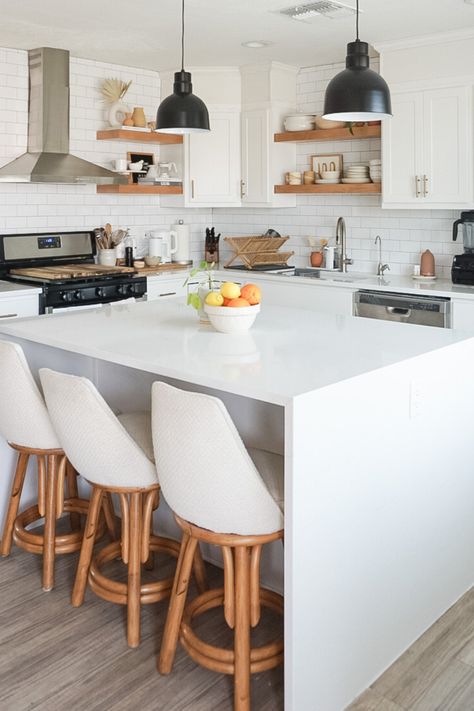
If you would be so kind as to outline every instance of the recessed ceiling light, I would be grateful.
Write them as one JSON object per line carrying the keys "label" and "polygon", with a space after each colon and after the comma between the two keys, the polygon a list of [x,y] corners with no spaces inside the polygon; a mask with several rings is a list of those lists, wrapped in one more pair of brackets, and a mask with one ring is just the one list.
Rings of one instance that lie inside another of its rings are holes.
{"label": "recessed ceiling light", "polygon": [[256,48],[254,49],[263,48],[269,46],[273,44],[273,42],[261,40],[252,40],[254,41],[241,42],[242,46],[248,48]]}

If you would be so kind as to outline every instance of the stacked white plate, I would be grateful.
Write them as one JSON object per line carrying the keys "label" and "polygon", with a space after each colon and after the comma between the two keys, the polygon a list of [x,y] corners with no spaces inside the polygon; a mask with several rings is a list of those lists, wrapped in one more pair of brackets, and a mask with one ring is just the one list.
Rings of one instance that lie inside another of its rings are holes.
{"label": "stacked white plate", "polygon": [[371,182],[369,175],[369,167],[366,165],[353,165],[346,168],[342,182],[346,184],[350,184],[369,183]]}
{"label": "stacked white plate", "polygon": [[382,168],[380,159],[374,159],[370,161],[370,177],[373,183],[380,183],[382,179]]}

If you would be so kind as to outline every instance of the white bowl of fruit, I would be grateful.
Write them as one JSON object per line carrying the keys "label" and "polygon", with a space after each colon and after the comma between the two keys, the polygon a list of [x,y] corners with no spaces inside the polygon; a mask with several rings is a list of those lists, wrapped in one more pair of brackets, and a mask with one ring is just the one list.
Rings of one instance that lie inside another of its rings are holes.
{"label": "white bowl of fruit", "polygon": [[248,331],[252,326],[260,310],[261,291],[255,284],[247,284],[242,287],[232,282],[224,282],[219,291],[210,291],[205,300],[204,310],[208,316],[210,322],[215,329],[222,333],[242,333]]}

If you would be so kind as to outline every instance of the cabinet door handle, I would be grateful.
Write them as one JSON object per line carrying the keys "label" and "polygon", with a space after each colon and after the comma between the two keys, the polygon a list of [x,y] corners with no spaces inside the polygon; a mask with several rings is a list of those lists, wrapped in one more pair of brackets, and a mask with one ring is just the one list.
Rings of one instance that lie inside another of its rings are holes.
{"label": "cabinet door handle", "polygon": [[19,316],[18,315],[17,313],[16,313],[12,313],[8,314],[0,315],[0,319],[14,318]]}
{"label": "cabinet door handle", "polygon": [[425,198],[428,194],[428,177],[425,175],[423,175],[423,195]]}
{"label": "cabinet door handle", "polygon": [[166,293],[161,293],[160,292],[159,297],[163,297],[172,296],[176,295],[176,292],[164,292]]}
{"label": "cabinet door handle", "polygon": [[195,183],[194,179],[192,180],[191,181],[191,196],[193,200],[195,196]]}
{"label": "cabinet door handle", "polygon": [[241,180],[240,183],[240,194],[241,198],[245,197],[246,194],[245,187],[246,184],[244,180]]}
{"label": "cabinet door handle", "polygon": [[420,176],[416,175],[415,178],[415,194],[416,198],[419,198],[421,195],[421,180]]}

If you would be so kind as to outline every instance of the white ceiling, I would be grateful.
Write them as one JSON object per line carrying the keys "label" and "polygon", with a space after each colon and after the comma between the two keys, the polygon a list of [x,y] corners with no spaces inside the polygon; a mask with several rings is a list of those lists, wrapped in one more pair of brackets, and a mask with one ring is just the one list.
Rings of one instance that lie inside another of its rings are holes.
{"label": "white ceiling", "polygon": [[[40,46],[53,46],[70,50],[74,56],[158,70],[179,68],[180,0],[19,0],[0,0],[1,21],[0,30],[0,46],[27,49]],[[301,66],[308,66],[344,60],[345,44],[354,39],[354,16],[331,20],[321,17],[310,25],[280,16],[274,12],[298,3],[284,0],[186,0],[187,34],[186,65],[191,66],[218,65],[238,65],[273,60]],[[371,43],[470,27],[474,27],[474,5],[467,4],[462,0],[361,0],[360,38]],[[240,42],[261,39],[273,42],[271,46],[256,50],[243,48]],[[355,0],[342,0],[349,5],[355,5]]]}

